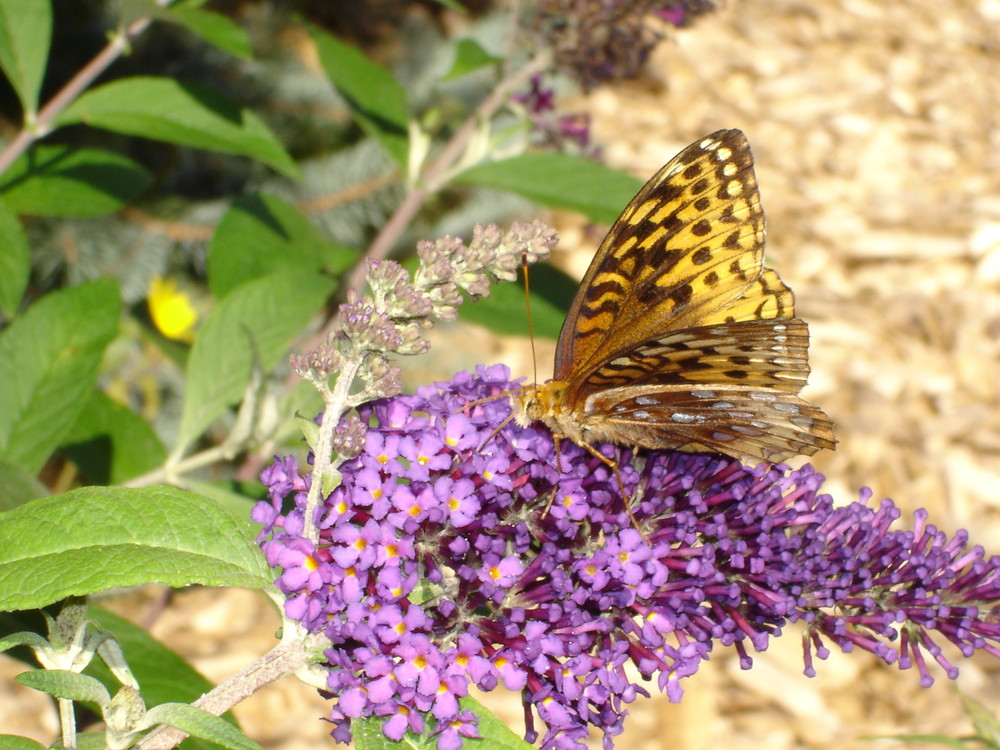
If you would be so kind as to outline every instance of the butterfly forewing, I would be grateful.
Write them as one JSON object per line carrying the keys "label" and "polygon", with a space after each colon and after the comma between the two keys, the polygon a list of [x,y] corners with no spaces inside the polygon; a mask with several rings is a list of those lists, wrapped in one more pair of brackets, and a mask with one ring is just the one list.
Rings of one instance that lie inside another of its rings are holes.
{"label": "butterfly forewing", "polygon": [[620,349],[643,340],[654,327],[665,331],[699,324],[704,317],[721,309],[744,293],[760,274],[763,255],[764,226],[750,148],[745,137],[738,129],[715,132],[686,148],[650,179],[625,209],[603,241],[583,281],[564,324],[557,347],[555,378],[572,379],[581,372],[597,367],[610,354],[609,347]]}
{"label": "butterfly forewing", "polygon": [[700,139],[672,159],[633,198],[601,244],[575,298],[558,340],[554,381],[527,388],[513,397],[517,422],[543,421],[555,432],[582,444],[605,441],[641,448],[715,451],[743,459],[779,460],[835,446],[831,423],[823,412],[797,396],[808,375],[806,324],[794,316],[794,296],[775,271],[763,267],[764,223],[750,149],[745,136],[738,130],[722,130]]}

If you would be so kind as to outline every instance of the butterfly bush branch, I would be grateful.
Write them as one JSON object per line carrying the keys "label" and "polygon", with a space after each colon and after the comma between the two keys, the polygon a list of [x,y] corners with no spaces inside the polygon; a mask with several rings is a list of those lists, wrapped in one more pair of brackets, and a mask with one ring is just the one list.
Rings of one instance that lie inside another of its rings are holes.
{"label": "butterfly bush branch", "polygon": [[514,223],[506,232],[495,225],[477,225],[467,246],[459,237],[446,236],[434,242],[418,243],[419,266],[412,281],[408,272],[395,261],[366,259],[364,267],[370,294],[361,297],[351,290],[338,315],[339,325],[318,349],[290,360],[297,373],[316,387],[324,399],[324,409],[318,432],[310,444],[314,461],[303,518],[293,521],[311,543],[319,540],[316,512],[323,499],[339,483],[338,463],[358,455],[364,447],[365,425],[356,415],[346,416],[349,410],[369,401],[397,395],[401,391],[400,368],[391,362],[392,356],[424,353],[431,345],[424,334],[435,320],[454,320],[465,292],[472,300],[488,296],[491,285],[500,280],[513,280],[522,258],[531,263],[546,257],[557,241],[555,230],[540,221]]}
{"label": "butterfly bush branch", "polygon": [[[522,66],[498,82],[476,109],[456,131],[422,173],[368,248],[365,256],[376,261],[386,258],[429,196],[443,187],[451,176],[451,170],[461,162],[464,153],[478,131],[488,123],[500,109],[506,106],[513,92],[551,65],[551,53],[543,48]],[[363,286],[365,270],[360,266],[354,273],[349,284],[351,289],[358,290]]]}

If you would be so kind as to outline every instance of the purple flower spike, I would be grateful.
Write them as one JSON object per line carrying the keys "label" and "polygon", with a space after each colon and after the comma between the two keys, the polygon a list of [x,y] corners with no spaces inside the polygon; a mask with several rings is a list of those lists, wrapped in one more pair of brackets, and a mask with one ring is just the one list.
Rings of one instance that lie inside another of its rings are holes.
{"label": "purple flower spike", "polygon": [[900,668],[916,667],[920,684],[930,684],[935,662],[951,678],[958,673],[939,648],[947,640],[967,656],[980,649],[1000,656],[1000,559],[968,545],[965,531],[948,538],[918,512],[912,530],[891,528],[900,513],[888,499],[871,508],[866,490],[859,501],[839,508],[821,490],[823,478],[812,469],[762,465],[752,468],[716,455],[655,451],[638,454],[611,446],[593,446],[615,460],[638,528],[629,517],[613,470],[588,451],[563,439],[558,458],[552,436],[539,424],[524,429],[509,420],[509,371],[499,365],[360,408],[360,423],[371,426],[359,454],[339,466],[344,482],[325,499],[318,548],[300,534],[307,484],[292,459],[280,459],[261,476],[269,491],[252,515],[264,528],[263,549],[270,564],[283,568],[277,585],[287,594],[286,614],[331,641],[325,653],[335,739],[349,742],[352,718],[381,716],[390,739],[430,732],[441,750],[458,749],[465,738],[478,736],[477,719],[459,704],[471,684],[488,691],[500,684],[522,692],[529,715],[527,736],[545,748],[584,748],[590,725],[603,731],[608,749],[622,729],[627,704],[647,691],[632,681],[630,665],[677,702],[682,696],[681,680],[694,674],[716,644],[735,647],[744,668],[787,623],[803,619],[805,673],[815,674],[814,658],[826,659],[831,643],[846,651],[861,648]]}

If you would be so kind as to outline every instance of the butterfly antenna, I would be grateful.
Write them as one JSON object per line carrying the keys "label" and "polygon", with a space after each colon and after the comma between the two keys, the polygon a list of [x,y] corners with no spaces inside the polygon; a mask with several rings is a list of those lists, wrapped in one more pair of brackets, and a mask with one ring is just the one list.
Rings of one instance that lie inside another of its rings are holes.
{"label": "butterfly antenna", "polygon": [[524,283],[525,303],[527,318],[527,325],[531,350],[533,371],[533,382],[538,384],[537,367],[537,360],[530,302],[529,283],[528,262],[526,253],[522,253],[522,267]]}

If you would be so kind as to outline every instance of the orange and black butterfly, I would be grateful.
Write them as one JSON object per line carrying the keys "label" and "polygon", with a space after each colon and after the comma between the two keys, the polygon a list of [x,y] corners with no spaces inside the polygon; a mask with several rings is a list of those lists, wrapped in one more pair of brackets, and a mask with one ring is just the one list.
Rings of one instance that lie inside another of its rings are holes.
{"label": "orange and black butterfly", "polygon": [[835,446],[831,421],[821,410],[797,396],[809,373],[807,324],[794,315],[794,297],[775,271],[763,266],[765,228],[748,139],[738,130],[721,130],[692,143],[655,174],[631,201],[604,239],[577,293],[559,336],[553,380],[512,393],[515,420],[523,426],[541,420],[556,434],[594,451],[592,443],[609,442],[631,447],[718,452],[744,460],[773,462]]}

